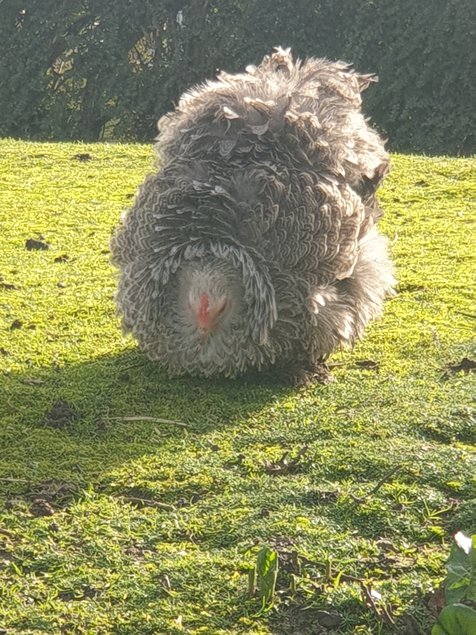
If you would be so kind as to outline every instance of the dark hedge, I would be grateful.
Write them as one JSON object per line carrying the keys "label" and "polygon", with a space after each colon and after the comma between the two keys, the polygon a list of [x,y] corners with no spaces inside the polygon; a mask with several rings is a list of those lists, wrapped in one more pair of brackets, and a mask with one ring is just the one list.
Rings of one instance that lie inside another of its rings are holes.
{"label": "dark hedge", "polygon": [[476,4],[473,0],[147,0],[0,0],[0,135],[34,139],[81,140],[112,139],[151,140],[155,136],[157,118],[175,105],[182,91],[194,83],[213,77],[218,69],[235,71],[258,61],[276,45],[289,46],[300,56],[314,55],[348,60],[360,71],[377,73],[381,81],[365,95],[365,107],[394,150],[449,154],[467,154],[475,152],[476,98],[474,85]]}

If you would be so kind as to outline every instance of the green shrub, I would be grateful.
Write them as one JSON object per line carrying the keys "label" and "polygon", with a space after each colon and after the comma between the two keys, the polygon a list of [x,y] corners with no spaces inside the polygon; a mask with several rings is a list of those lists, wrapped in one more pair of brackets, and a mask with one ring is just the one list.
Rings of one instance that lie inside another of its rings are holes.
{"label": "green shrub", "polygon": [[474,84],[469,79],[476,62],[472,40],[476,9],[472,0],[427,0],[423,3],[410,0],[324,0],[311,3],[307,0],[212,0],[204,4],[187,0],[145,0],[139,4],[128,0],[116,0],[112,5],[101,0],[61,1],[4,0],[0,4],[0,106],[2,113],[0,135],[36,139],[74,140],[119,139],[151,140],[155,134],[157,118],[174,106],[182,92],[192,84],[213,76],[218,69],[235,71],[257,61],[275,45],[290,46],[301,56],[313,55],[350,60],[361,71],[378,73],[381,83],[366,95],[366,109],[384,134],[388,135],[392,149],[433,153],[470,154],[475,148]]}

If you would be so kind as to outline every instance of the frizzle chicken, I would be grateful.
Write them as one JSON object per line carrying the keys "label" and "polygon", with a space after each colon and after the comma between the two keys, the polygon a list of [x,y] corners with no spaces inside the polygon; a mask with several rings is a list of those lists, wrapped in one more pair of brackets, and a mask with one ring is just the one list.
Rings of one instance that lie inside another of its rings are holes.
{"label": "frizzle chicken", "polygon": [[220,74],[217,80],[192,89],[183,95],[176,110],[159,121],[157,172],[148,176],[112,240],[112,261],[120,270],[117,304],[125,332],[131,332],[145,351],[172,374],[221,375],[233,377],[249,369],[294,369],[297,378],[311,372],[339,346],[353,344],[362,334],[366,324],[381,313],[384,297],[393,290],[393,268],[387,253],[387,241],[375,228],[381,212],[374,193],[388,170],[389,160],[381,138],[370,128],[361,112],[361,93],[374,77],[355,73],[347,64],[323,59],[294,60],[289,50],[277,49],[257,67],[248,67],[245,74]]}

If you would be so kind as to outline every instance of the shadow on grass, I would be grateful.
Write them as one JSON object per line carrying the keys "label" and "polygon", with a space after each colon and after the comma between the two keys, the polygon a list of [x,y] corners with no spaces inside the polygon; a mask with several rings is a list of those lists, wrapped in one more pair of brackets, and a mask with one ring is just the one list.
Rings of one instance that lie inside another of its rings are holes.
{"label": "shadow on grass", "polygon": [[3,450],[0,460],[0,494],[7,499],[14,497],[55,499],[57,503],[67,502],[79,495],[91,482],[100,483],[105,475],[114,469],[141,457],[160,453],[162,446],[177,443],[177,451],[184,438],[239,425],[246,425],[250,414],[261,409],[269,401],[288,394],[291,390],[247,377],[236,380],[204,380],[186,377],[171,379],[137,350],[126,350],[121,354],[57,368],[36,368],[22,374],[5,375],[0,406],[0,418],[4,424],[0,431],[0,446]]}

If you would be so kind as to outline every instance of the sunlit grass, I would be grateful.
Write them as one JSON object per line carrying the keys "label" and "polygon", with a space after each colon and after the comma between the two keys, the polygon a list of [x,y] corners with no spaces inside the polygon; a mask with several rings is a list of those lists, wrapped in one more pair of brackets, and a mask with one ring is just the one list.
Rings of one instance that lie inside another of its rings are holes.
{"label": "sunlit grass", "polygon": [[[384,318],[373,325],[354,352],[334,355],[336,383],[299,390],[233,381],[172,380],[137,352],[135,342],[121,335],[113,304],[115,274],[109,263],[108,238],[141,181],[154,164],[150,146],[133,145],[36,144],[0,141],[0,494],[0,625],[8,634],[49,633],[119,634],[178,633],[315,633],[317,609],[336,610],[341,620],[334,633],[392,633],[391,628],[363,603],[358,578],[380,592],[399,625],[410,614],[425,633],[433,619],[425,597],[442,579],[452,531],[476,527],[470,476],[474,471],[474,419],[470,408],[474,382],[470,373],[446,372],[446,367],[470,356],[474,325],[474,243],[475,160],[393,156],[394,169],[380,195],[386,214],[381,226],[391,242],[399,282],[398,295],[387,303]],[[275,606],[261,615],[259,601],[247,597],[247,572],[261,544],[270,544],[282,556]],[[295,470],[275,475],[272,469],[288,450],[291,458],[306,446]],[[50,249],[28,251],[24,244],[29,238],[45,242]],[[337,585],[325,579],[326,566],[333,580],[344,573]],[[301,569],[291,570],[293,551]],[[146,420],[139,417],[167,419],[169,423]],[[367,497],[383,477],[381,487]]]}

